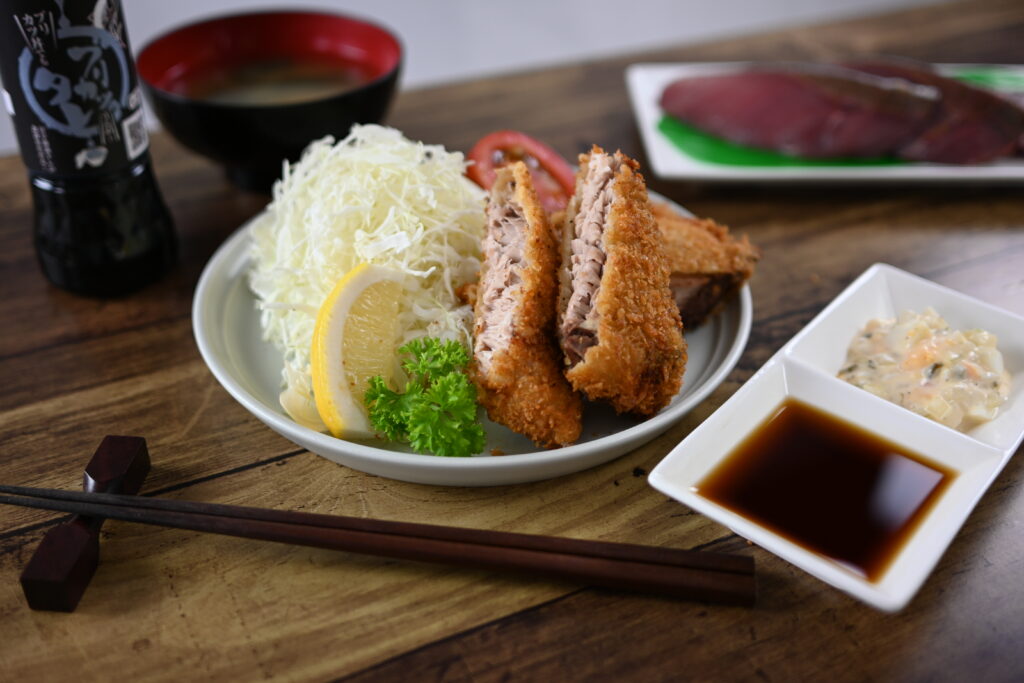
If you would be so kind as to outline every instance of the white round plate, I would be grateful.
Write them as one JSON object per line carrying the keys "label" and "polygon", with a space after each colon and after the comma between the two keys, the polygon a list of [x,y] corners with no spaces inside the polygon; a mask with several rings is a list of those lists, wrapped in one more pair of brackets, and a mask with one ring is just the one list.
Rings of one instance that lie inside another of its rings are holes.
{"label": "white round plate", "polygon": [[338,439],[302,426],[290,419],[280,406],[282,355],[262,337],[255,297],[246,285],[249,268],[249,227],[257,218],[238,229],[217,251],[205,267],[195,292],[192,315],[194,334],[203,359],[221,385],[251,413],[275,431],[304,448],[343,465],[372,474],[410,482],[443,485],[476,486],[512,484],[552,478],[601,464],[632,450],[667,430],[714,390],[735,366],[746,344],[751,325],[753,303],[747,286],[719,314],[692,333],[687,332],[688,360],[682,390],[664,410],[647,420],[617,415],[608,406],[586,403],[584,411],[583,431],[577,444],[559,449],[538,451],[530,440],[484,418],[487,445],[480,457],[448,458],[414,453],[406,447],[379,440],[358,442]]}

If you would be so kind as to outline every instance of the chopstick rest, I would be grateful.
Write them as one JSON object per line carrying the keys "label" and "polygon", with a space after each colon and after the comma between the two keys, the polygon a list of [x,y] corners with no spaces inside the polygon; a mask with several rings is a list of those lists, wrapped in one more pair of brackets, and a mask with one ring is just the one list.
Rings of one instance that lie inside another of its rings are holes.
{"label": "chopstick rest", "polygon": [[[99,557],[99,533],[105,518],[76,515],[70,520],[49,530],[45,535],[22,572],[20,580],[24,594],[31,608],[37,610],[70,612],[75,609],[97,568]],[[83,488],[86,492],[134,494],[138,492],[151,466],[145,438],[109,435],[104,438],[86,467],[83,476]]]}

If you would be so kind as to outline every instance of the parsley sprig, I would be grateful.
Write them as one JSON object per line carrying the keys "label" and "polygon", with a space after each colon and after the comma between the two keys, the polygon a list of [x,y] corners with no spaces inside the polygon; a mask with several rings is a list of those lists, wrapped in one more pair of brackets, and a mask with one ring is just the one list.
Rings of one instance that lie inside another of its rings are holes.
{"label": "parsley sprig", "polygon": [[364,397],[371,422],[376,430],[392,441],[408,442],[416,451],[451,457],[465,457],[481,451],[485,443],[485,434],[477,419],[476,390],[464,371],[470,360],[466,349],[457,341],[424,338],[411,341],[399,349],[399,353],[411,355],[401,364],[409,377],[404,393],[398,393],[389,388],[380,376],[372,378]]}

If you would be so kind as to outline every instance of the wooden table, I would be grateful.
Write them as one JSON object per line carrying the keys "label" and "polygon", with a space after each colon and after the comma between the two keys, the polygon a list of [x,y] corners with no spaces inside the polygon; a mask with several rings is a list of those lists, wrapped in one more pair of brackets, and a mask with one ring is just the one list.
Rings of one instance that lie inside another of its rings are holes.
{"label": "wooden table", "polygon": [[[48,286],[36,268],[30,237],[30,207],[23,168],[17,157],[0,159],[0,255],[4,317],[0,339],[0,421],[3,437],[1,482],[77,489],[83,466],[105,433],[146,436],[155,466],[143,491],[168,497],[741,553],[757,558],[761,599],[751,610],[622,594],[565,584],[108,522],[99,570],[75,614],[29,611],[18,586],[18,575],[55,514],[0,507],[0,680],[260,679],[441,680],[876,679],[1019,680],[1024,672],[1024,459],[1012,460],[980,503],[912,604],[896,616],[883,616],[650,489],[644,475],[850,281],[876,260],[887,262],[1016,312],[1024,314],[1024,195],[1019,187],[734,187],[652,182],[654,188],[691,208],[749,234],[765,253],[752,285],[755,316],[749,346],[729,380],[683,421],[645,447],[599,468],[541,483],[493,488],[450,488],[399,483],[349,470],[296,447],[257,422],[220,387],[202,362],[191,337],[190,304],[199,272],[218,245],[266,201],[228,186],[220,170],[159,134],[152,141],[156,168],[181,236],[182,260],[171,276],[131,298],[103,301],[78,298]],[[389,121],[412,137],[464,150],[484,132],[517,127],[546,140],[568,157],[596,142],[644,158],[624,88],[623,69],[630,61],[830,58],[869,53],[901,54],[932,61],[1021,62],[1024,58],[1024,2],[997,0],[927,8],[401,94]]]}

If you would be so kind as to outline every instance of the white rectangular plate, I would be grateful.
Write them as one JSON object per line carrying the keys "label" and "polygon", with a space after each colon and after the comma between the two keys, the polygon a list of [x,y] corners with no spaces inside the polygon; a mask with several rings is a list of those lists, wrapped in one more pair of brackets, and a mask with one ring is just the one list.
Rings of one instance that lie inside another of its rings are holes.
{"label": "white rectangular plate", "polygon": [[[1024,437],[1024,318],[881,263],[866,271],[764,365],[749,381],[664,458],[648,477],[651,485],[811,574],[881,610],[898,611],[913,597],[989,485],[1014,453]],[[954,470],[957,475],[876,583],[830,559],[808,550],[698,494],[693,488],[708,474],[787,397],[791,396]],[[996,419],[965,433],[952,430],[836,378],[852,336],[871,318],[892,317],[906,309],[921,311],[929,305],[936,309],[955,329],[982,328],[997,334],[1005,365],[1012,376],[1011,393]]]}
{"label": "white rectangular plate", "polygon": [[[686,76],[704,75],[742,67],[745,63],[638,63],[627,67],[626,78],[630,99],[651,168],[657,176],[668,179],[751,182],[886,182],[895,181],[918,182],[991,182],[995,181],[1024,182],[1024,158],[1006,159],[983,165],[954,165],[923,163],[892,165],[785,167],[755,167],[712,164],[692,158],[668,140],[657,127],[663,113],[658,104],[662,91],[673,80]],[[1009,73],[1024,75],[1024,66],[997,65]],[[946,72],[972,65],[937,65]]]}

